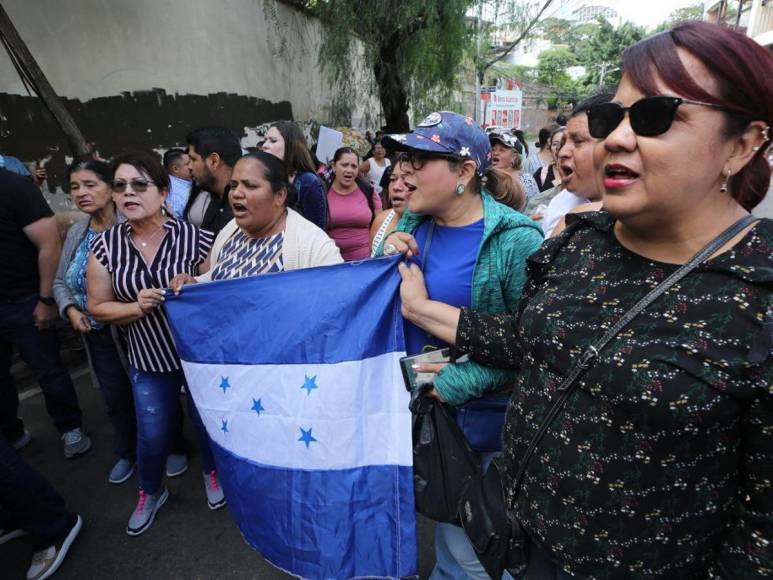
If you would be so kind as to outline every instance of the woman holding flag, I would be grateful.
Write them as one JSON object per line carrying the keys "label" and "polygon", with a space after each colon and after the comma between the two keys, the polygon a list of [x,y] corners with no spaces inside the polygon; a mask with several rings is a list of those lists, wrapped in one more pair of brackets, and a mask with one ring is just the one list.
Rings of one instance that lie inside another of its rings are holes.
{"label": "woman holding flag", "polygon": [[479,362],[519,370],[503,433],[503,501],[530,543],[530,561],[524,578],[769,578],[773,569],[773,390],[773,221],[754,219],[749,212],[767,196],[771,172],[765,158],[773,122],[773,56],[741,32],[703,22],[688,22],[634,44],[623,53],[624,74],[613,100],[588,108],[589,133],[595,139],[594,162],[605,211],[581,214],[529,260],[529,279],[517,315],[487,314],[428,300],[419,268],[401,266],[404,315]]}
{"label": "woman holding flag", "polygon": [[[408,158],[403,167],[405,185],[414,190],[396,231],[386,237],[376,255],[402,253],[422,267],[426,277],[429,294],[435,299],[485,312],[514,312],[526,279],[525,259],[541,245],[543,237],[538,226],[525,216],[495,201],[488,191],[496,189],[496,172],[490,169],[491,147],[485,132],[469,118],[450,112],[436,112],[429,115],[412,133],[386,136],[385,143],[392,149],[405,151]],[[443,367],[433,384],[438,397],[455,407],[489,393],[507,388],[515,382],[515,373],[470,362]],[[436,528],[436,566],[432,578],[489,578],[461,528],[440,522]],[[406,319],[405,328],[406,350],[410,355],[447,345]],[[491,432],[492,448],[497,448],[499,429]],[[503,421],[505,401],[503,397],[502,410],[494,420]],[[482,456],[484,462],[493,458],[494,452]]]}
{"label": "woman holding flag", "polygon": [[247,154],[235,164],[231,180],[229,199],[234,217],[217,236],[206,264],[201,267],[202,274],[197,277],[183,272],[171,281],[170,286],[178,295],[185,284],[243,277],[275,272],[343,263],[339,249],[324,231],[292,209],[294,194],[284,163],[275,156],[262,151]]}

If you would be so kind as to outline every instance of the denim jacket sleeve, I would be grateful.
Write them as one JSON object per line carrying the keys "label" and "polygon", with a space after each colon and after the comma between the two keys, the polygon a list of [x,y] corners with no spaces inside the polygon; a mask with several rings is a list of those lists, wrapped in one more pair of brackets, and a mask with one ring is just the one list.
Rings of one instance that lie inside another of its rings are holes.
{"label": "denim jacket sleeve", "polygon": [[299,174],[296,178],[296,188],[298,196],[298,202],[297,206],[303,216],[308,220],[312,222],[325,231],[327,224],[327,204],[326,195],[320,179],[314,173],[308,172]]}
{"label": "denim jacket sleeve", "polygon": [[73,256],[77,248],[86,232],[90,218],[86,218],[71,226],[68,232],[64,243],[59,262],[53,283],[53,293],[61,317],[66,319],[65,311],[71,305],[75,305],[75,300],[66,283],[65,276]]}

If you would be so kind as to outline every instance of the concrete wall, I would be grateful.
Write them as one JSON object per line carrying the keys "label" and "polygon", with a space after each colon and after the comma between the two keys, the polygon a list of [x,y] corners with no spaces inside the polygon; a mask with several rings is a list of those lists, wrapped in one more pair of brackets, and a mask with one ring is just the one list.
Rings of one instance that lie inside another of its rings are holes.
{"label": "concrete wall", "polygon": [[[317,21],[273,0],[2,0],[6,10],[57,93],[64,99],[88,141],[94,142],[104,158],[131,148],[162,150],[183,142],[186,132],[200,125],[225,124],[243,137],[243,146],[254,144],[255,133],[249,128],[278,119],[329,121],[334,95],[317,63],[321,30]],[[37,97],[28,96],[6,53],[0,49],[0,146],[4,152],[28,161],[50,157],[48,168],[54,185],[61,185],[68,149],[58,127]],[[379,112],[373,100],[351,98],[357,104],[352,121],[357,127]],[[352,66],[361,77],[370,73],[363,67]]]}

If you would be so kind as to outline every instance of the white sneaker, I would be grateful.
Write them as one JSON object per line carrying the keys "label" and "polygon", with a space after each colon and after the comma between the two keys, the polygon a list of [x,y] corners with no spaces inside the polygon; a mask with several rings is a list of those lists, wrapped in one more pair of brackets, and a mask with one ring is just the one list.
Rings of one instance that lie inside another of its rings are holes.
{"label": "white sneaker", "polygon": [[27,580],[45,580],[55,573],[62,563],[67,554],[70,547],[80,531],[82,526],[82,518],[78,514],[76,522],[64,540],[43,550],[33,553],[32,562],[26,576]]}

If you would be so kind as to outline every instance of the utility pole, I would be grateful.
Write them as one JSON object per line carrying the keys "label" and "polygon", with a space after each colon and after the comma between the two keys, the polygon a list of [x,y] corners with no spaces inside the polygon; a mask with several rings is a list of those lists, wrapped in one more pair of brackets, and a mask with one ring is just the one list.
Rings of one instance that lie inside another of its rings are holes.
{"label": "utility pole", "polygon": [[[484,75],[477,70],[475,72],[476,85],[475,90],[475,96],[474,119],[477,124],[482,124],[481,114],[480,110],[481,106],[481,85],[483,81]],[[476,65],[480,62],[481,58],[482,26],[483,2],[479,0],[477,23],[476,48],[476,57],[475,61]]]}
{"label": "utility pole", "polygon": [[83,136],[62,100],[56,93],[19,34],[2,5],[0,3],[0,37],[5,45],[10,57],[21,66],[28,76],[28,80],[36,94],[40,98],[59,124],[75,156],[84,156],[89,154],[89,149]]}

